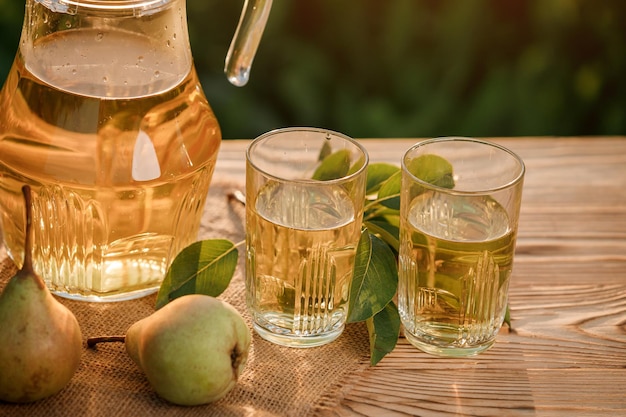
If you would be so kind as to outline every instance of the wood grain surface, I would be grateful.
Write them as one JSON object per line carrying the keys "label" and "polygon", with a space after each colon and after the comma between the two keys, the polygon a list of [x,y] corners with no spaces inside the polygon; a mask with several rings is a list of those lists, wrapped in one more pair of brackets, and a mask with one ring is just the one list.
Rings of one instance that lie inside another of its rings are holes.
{"label": "wood grain surface", "polygon": [[[489,138],[517,152],[526,163],[526,174],[514,270],[510,291],[513,329],[503,328],[494,347],[483,354],[469,359],[448,359],[434,357],[420,352],[401,338],[396,349],[375,367],[369,368],[345,388],[339,407],[318,411],[326,416],[626,416],[626,137],[586,137],[578,138],[542,137],[538,138]],[[362,140],[370,154],[371,161],[399,164],[402,154],[419,139],[386,139],[382,140]],[[223,143],[216,175],[244,176],[244,152],[248,141],[228,141]]]}
{"label": "wood grain surface", "polygon": [[[338,404],[331,400],[326,407],[315,410],[314,415],[323,417],[372,416],[626,416],[626,137],[520,137],[516,138],[487,138],[513,150],[525,160],[526,173],[514,269],[510,289],[512,328],[503,327],[493,348],[479,356],[463,359],[439,358],[420,352],[401,337],[395,350],[374,367],[369,367],[346,382],[340,394]],[[214,178],[229,179],[241,184],[245,182],[245,150],[250,140],[223,141]],[[360,139],[369,152],[371,162],[387,162],[399,165],[403,153],[420,139]],[[256,416],[255,410],[246,408],[244,416]]]}

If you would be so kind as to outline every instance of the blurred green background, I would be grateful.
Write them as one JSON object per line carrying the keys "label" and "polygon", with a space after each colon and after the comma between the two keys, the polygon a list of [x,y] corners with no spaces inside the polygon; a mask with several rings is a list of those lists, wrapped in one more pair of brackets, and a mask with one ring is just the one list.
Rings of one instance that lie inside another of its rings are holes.
{"label": "blurred green background", "polygon": [[[626,0],[276,0],[247,87],[230,86],[222,72],[224,59],[244,1],[220,0],[188,0],[189,29],[194,57],[204,90],[221,124],[224,138],[251,138],[274,128],[299,125],[326,127],[357,137],[422,137],[451,135],[482,136],[560,135],[626,135]],[[0,0],[0,78],[5,79],[17,47],[23,14],[22,0]]]}

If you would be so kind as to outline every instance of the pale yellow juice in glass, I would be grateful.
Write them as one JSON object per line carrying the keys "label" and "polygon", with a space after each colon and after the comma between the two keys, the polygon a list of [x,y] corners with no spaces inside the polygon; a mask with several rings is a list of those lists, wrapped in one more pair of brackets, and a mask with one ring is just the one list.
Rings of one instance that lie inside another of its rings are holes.
{"label": "pale yellow juice in glass", "polygon": [[[247,233],[248,245],[247,303],[255,321],[255,329],[270,340],[277,334],[294,336],[293,344],[303,343],[309,346],[326,343],[339,335],[343,329],[347,312],[355,252],[360,233],[360,225],[356,222],[353,202],[341,186],[318,186],[313,183],[283,183],[270,181],[258,193],[255,204],[248,208]],[[307,340],[307,336],[313,336],[324,335],[313,342]]]}
{"label": "pale yellow juice in glass", "polygon": [[426,191],[412,201],[403,221],[399,261],[400,275],[398,295],[400,310],[407,337],[412,343],[426,351],[453,356],[477,353],[491,346],[502,324],[507,304],[509,280],[511,275],[515,242],[515,231],[510,229],[508,215],[500,204],[488,196],[460,197],[448,194]]}

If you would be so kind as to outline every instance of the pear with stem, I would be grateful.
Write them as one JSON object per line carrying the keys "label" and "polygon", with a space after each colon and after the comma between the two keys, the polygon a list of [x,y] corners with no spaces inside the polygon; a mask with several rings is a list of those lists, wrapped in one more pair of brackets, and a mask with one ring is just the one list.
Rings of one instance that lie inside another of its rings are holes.
{"label": "pear with stem", "polygon": [[158,395],[171,403],[188,406],[206,404],[219,400],[234,388],[245,367],[251,342],[251,334],[243,318],[233,306],[224,301],[207,295],[189,294],[175,299],[151,315],[133,324],[127,331],[126,336],[108,336],[91,338],[87,340],[88,347],[95,347],[97,343],[110,342],[124,342],[129,356],[144,372],[148,381]]}
{"label": "pear with stem", "polygon": [[82,335],[77,319],[70,310],[54,298],[39,275],[35,273],[32,263],[32,244],[31,240],[32,210],[30,187],[25,185],[22,189],[26,208],[25,247],[23,267],[9,281],[0,297],[0,400],[18,403],[33,402],[50,396],[58,392],[68,384],[79,365],[82,351]]}

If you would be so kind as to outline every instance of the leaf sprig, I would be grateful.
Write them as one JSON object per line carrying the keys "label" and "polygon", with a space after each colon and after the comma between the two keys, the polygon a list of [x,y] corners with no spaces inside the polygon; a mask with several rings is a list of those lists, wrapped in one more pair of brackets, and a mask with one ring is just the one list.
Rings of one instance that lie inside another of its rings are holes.
{"label": "leaf sprig", "polygon": [[[368,329],[370,342],[370,361],[373,366],[396,347],[400,329],[400,320],[397,308],[392,300],[396,293],[398,279],[397,258],[399,223],[399,184],[397,180],[398,168],[388,164],[374,164],[368,166],[367,187],[368,196],[365,202],[363,229],[356,251],[347,322],[352,323],[365,321]],[[237,265],[239,245],[224,239],[209,239],[196,242],[185,248],[178,254],[169,268],[157,296],[156,308],[159,309],[174,299],[184,295],[198,293],[218,297],[230,284]],[[326,155],[320,155],[321,162],[314,174],[315,179],[342,176],[351,171],[360,161],[351,166],[349,157],[342,151],[332,153],[325,149]]]}
{"label": "leaf sprig", "polygon": [[[370,351],[370,365],[375,365],[396,347],[400,330],[400,320],[398,309],[393,300],[397,290],[398,280],[398,265],[400,209],[401,171],[399,167],[385,163],[375,163],[368,166],[362,233],[356,250],[354,270],[349,300],[347,323],[365,322],[369,333]],[[181,251],[172,263],[160,288],[157,298],[157,309],[178,297],[188,294],[199,293],[218,297],[228,286],[237,267],[239,245],[223,239],[211,239],[196,242]],[[328,147],[323,147],[319,156],[320,164],[313,175],[314,179],[321,180],[338,178],[354,171],[363,161],[357,161],[351,166],[349,154],[345,151],[332,152]],[[446,166],[447,161],[433,159],[430,154],[420,161],[413,161],[411,170],[424,170],[431,176],[429,182],[445,187],[452,187],[451,167]],[[510,326],[509,312],[507,308],[507,322]]]}
{"label": "leaf sprig", "polygon": [[[366,322],[370,344],[370,362],[373,366],[394,349],[398,339],[400,328],[400,320],[397,307],[393,301],[398,284],[397,255],[399,243],[399,213],[400,169],[392,165],[380,163],[368,166],[363,228],[356,251],[352,285],[349,300],[347,323]],[[160,308],[176,298],[188,294],[199,293],[218,297],[228,286],[236,269],[238,257],[237,245],[225,239],[210,239],[196,242],[181,251],[170,266],[157,296],[156,309]],[[349,152],[342,150],[333,153],[330,149],[324,147],[320,153],[320,163],[312,177],[317,180],[326,180],[342,177],[356,168],[363,161],[357,161],[351,165]]]}

